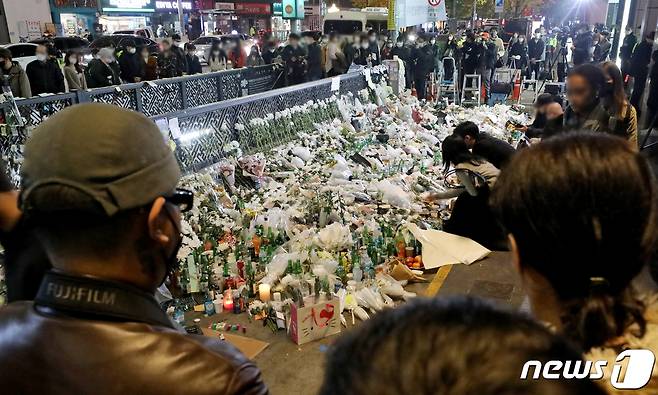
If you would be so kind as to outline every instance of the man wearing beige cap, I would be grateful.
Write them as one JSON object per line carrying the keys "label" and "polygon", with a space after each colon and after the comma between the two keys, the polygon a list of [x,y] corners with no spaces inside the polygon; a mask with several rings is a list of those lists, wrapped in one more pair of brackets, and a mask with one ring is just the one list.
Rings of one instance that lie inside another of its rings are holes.
{"label": "man wearing beige cap", "polygon": [[41,239],[54,269],[45,276],[34,302],[14,302],[0,309],[0,384],[5,394],[267,394],[259,370],[233,347],[222,341],[179,331],[153,298],[154,292],[176,266],[176,254],[181,242],[179,214],[192,206],[192,193],[175,188],[181,176],[177,162],[158,129],[149,119],[137,113],[104,104],[85,104],[71,107],[56,114],[36,129],[26,145],[19,205]]}

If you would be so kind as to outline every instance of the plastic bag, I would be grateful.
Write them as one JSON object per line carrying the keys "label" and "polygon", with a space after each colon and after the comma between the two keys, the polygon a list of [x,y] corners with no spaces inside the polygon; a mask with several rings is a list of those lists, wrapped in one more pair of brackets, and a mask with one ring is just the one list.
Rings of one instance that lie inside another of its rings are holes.
{"label": "plastic bag", "polygon": [[312,159],[312,156],[309,149],[305,147],[304,147],[299,146],[295,147],[291,150],[292,154],[298,157],[304,161],[305,162],[307,162]]}
{"label": "plastic bag", "polygon": [[383,180],[375,184],[375,188],[383,195],[383,200],[384,202],[397,207],[405,209],[409,209],[411,206],[411,202],[407,192],[406,192],[400,187],[391,183],[389,180]]}

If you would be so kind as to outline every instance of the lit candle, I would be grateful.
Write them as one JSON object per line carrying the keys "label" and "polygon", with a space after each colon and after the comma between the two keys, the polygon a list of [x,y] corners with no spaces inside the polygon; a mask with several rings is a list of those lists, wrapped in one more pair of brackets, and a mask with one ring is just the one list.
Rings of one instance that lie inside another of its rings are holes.
{"label": "lit candle", "polygon": [[223,303],[224,310],[230,313],[233,309],[234,305],[231,288],[225,291]]}
{"label": "lit candle", "polygon": [[223,306],[224,306],[224,310],[228,312],[232,312],[233,310],[234,304],[232,298],[228,299],[224,299]]}
{"label": "lit candle", "polygon": [[259,285],[259,293],[260,299],[261,301],[266,303],[266,302],[270,301],[270,294],[271,286],[268,284],[264,283]]}

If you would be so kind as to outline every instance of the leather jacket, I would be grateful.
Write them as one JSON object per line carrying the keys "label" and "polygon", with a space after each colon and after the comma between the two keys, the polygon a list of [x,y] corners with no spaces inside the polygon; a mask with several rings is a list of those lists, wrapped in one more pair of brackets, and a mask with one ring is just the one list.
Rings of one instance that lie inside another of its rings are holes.
{"label": "leather jacket", "polygon": [[50,272],[45,276],[34,302],[14,302],[0,309],[0,383],[4,394],[154,394],[236,394],[259,395],[269,393],[256,366],[231,345],[218,339],[197,335],[191,335],[179,330],[159,306],[152,295],[126,284],[102,280],[90,277],[79,277]]}

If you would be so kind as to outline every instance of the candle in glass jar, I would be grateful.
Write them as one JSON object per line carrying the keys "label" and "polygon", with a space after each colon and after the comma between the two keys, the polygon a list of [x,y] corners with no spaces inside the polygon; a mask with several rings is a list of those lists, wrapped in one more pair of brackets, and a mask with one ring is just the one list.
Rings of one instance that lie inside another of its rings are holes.
{"label": "candle in glass jar", "polygon": [[266,302],[270,301],[271,292],[270,294],[271,289],[270,284],[266,284],[264,283],[259,285],[259,293],[260,299],[262,302]]}
{"label": "candle in glass jar", "polygon": [[230,312],[232,311],[234,306],[232,294],[230,287],[225,293],[223,302],[223,306],[225,311]]}

